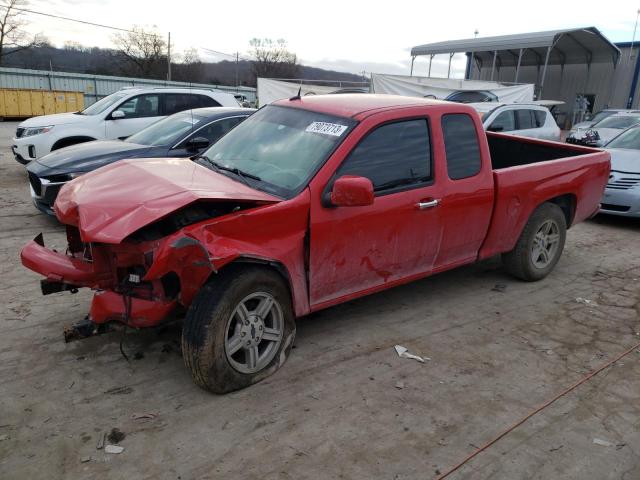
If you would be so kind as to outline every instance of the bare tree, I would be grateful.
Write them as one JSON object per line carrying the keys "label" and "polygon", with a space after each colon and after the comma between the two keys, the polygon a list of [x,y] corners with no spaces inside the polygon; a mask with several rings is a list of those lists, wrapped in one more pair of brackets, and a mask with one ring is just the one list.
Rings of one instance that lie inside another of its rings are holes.
{"label": "bare tree", "polygon": [[134,26],[130,32],[114,35],[114,42],[118,50],[118,54],[124,61],[124,73],[128,74],[137,75],[147,78],[164,78],[167,66],[167,43],[155,28],[151,31],[145,31],[142,27]]}
{"label": "bare tree", "polygon": [[27,0],[6,0],[3,5],[0,5],[0,66],[7,56],[20,51],[39,46],[43,39],[38,35],[30,35],[23,28],[28,24],[23,17],[24,12],[21,10],[29,5]]}
{"label": "bare tree", "polygon": [[250,54],[252,58],[252,70],[256,77],[281,78],[294,77],[297,73],[299,67],[296,54],[289,51],[286,40],[282,39],[274,40],[266,38],[261,39],[255,38],[250,41]]}
{"label": "bare tree", "polygon": [[174,69],[174,80],[194,82],[201,82],[204,72],[203,64],[198,54],[197,48],[193,48],[188,49],[183,52],[181,61]]}

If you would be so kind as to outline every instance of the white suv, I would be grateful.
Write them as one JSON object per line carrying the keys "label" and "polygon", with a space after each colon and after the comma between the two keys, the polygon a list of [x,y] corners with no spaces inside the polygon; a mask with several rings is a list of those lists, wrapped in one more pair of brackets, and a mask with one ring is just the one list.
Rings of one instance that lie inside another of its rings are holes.
{"label": "white suv", "polygon": [[75,144],[98,139],[123,139],[139,131],[158,120],[174,113],[195,108],[220,106],[227,107],[239,107],[238,102],[232,94],[214,90],[178,88],[144,88],[133,87],[123,89],[104,98],[79,112],[48,115],[33,117],[19,124],[13,141],[12,152],[19,163],[26,164],[45,155],[54,150]]}
{"label": "white suv", "polygon": [[548,108],[540,105],[519,103],[507,104],[492,102],[484,102],[482,103],[472,103],[468,104],[476,109],[481,116],[485,130],[541,139],[545,140],[560,141],[561,131]]}

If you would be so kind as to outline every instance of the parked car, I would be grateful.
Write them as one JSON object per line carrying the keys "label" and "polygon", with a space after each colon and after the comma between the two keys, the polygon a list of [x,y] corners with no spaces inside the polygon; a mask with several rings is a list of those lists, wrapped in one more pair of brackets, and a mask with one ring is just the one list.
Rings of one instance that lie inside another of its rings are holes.
{"label": "parked car", "polygon": [[611,155],[611,171],[601,203],[601,213],[633,217],[640,217],[640,124],[628,129],[608,143],[605,148]]}
{"label": "parked car", "polygon": [[570,134],[579,129],[584,130],[589,128],[608,117],[615,114],[622,113],[640,113],[640,111],[636,110],[620,109],[605,109],[598,112],[592,116],[588,116],[584,121],[574,124],[570,130]]}
{"label": "parked car", "polygon": [[123,159],[136,158],[185,157],[191,156],[205,149],[253,113],[256,109],[222,107],[189,110],[174,114],[157,122],[124,140],[100,140],[83,143],[57,150],[31,162],[27,166],[32,200],[37,209],[45,213],[54,215],[53,206],[61,187],[71,180],[96,169]]}
{"label": "parked car", "polygon": [[23,164],[42,157],[52,151],[72,145],[93,140],[108,139],[123,139],[139,131],[164,117],[177,112],[196,108],[220,106],[240,107],[233,95],[221,91],[202,89],[168,88],[125,88],[100,100],[79,112],[45,115],[31,118],[19,124],[13,141],[12,150],[16,160]]}
{"label": "parked car", "polygon": [[469,104],[481,115],[483,126],[487,131],[506,133],[510,134],[555,141],[560,141],[561,132],[548,108],[534,104],[499,104],[498,103],[473,103]]}
{"label": "parked car", "polygon": [[615,114],[607,117],[599,122],[588,128],[578,128],[567,136],[566,142],[574,144],[596,147],[601,147],[618,135],[625,129],[640,123],[640,113],[635,113],[625,112]]}
{"label": "parked car", "polygon": [[498,98],[495,94],[489,91],[483,90],[461,90],[452,93],[445,98],[444,100],[461,103],[470,103],[493,102],[497,102]]}
{"label": "parked car", "polygon": [[215,392],[229,392],[262,380],[283,365],[294,343],[296,317],[461,265],[502,254],[506,269],[518,278],[532,282],[548,276],[560,258],[568,228],[596,213],[609,173],[608,152],[484,131],[478,114],[467,105],[391,95],[346,94],[296,97],[263,107],[193,161],[188,159],[125,160],[79,177],[63,187],[54,206],[58,219],[67,226],[68,246],[65,253],[46,248],[41,234],[23,248],[21,256],[24,266],[43,275],[43,294],[86,287],[96,289],[88,318],[70,330],[80,337],[104,331],[113,321],[138,328],[158,325],[170,316],[186,309],[181,349],[196,384]]}

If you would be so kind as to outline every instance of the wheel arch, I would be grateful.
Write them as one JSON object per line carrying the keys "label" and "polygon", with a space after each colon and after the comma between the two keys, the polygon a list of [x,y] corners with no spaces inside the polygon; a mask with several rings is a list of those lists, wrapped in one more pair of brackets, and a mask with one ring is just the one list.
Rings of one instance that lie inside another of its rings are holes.
{"label": "wheel arch", "polygon": [[96,140],[96,138],[86,135],[74,135],[72,136],[67,136],[59,139],[52,145],[51,150],[52,151],[69,146],[90,141]]}
{"label": "wheel arch", "polygon": [[263,268],[277,273],[281,278],[289,291],[292,307],[297,314],[296,304],[297,306],[294,284],[288,269],[282,262],[275,260],[248,255],[241,255],[211,274],[207,280],[207,282],[215,279],[216,276],[223,275],[228,275],[232,274],[239,269],[246,268]]}
{"label": "wheel arch", "polygon": [[573,222],[575,214],[576,208],[577,198],[575,194],[571,193],[560,195],[546,200],[540,203],[536,208],[545,203],[552,203],[556,205],[561,209],[564,214],[566,222],[567,229],[569,229]]}

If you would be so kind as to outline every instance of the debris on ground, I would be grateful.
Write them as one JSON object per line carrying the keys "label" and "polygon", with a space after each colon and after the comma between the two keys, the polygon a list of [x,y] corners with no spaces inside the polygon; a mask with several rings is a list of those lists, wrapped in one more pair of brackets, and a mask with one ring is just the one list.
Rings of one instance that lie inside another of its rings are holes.
{"label": "debris on ground", "polygon": [[507,285],[505,284],[497,284],[490,290],[492,291],[501,292],[499,293],[504,293],[507,287]]}
{"label": "debris on ground", "polygon": [[614,444],[606,440],[601,439],[597,438],[593,438],[593,443],[600,446],[609,447],[614,446]]}
{"label": "debris on ground", "polygon": [[598,305],[595,301],[587,299],[581,297],[577,297],[576,300],[576,302],[584,304],[590,306],[597,307]]}
{"label": "debris on ground", "polygon": [[119,454],[123,452],[124,451],[124,447],[117,445],[107,445],[105,448],[105,453],[110,454]]}
{"label": "debris on ground", "polygon": [[135,413],[131,415],[132,420],[147,419],[153,419],[157,417],[157,415],[158,414],[149,412],[150,413]]}
{"label": "debris on ground", "polygon": [[4,435],[0,435],[0,441],[3,441],[9,439],[9,435],[7,434],[2,434]]}
{"label": "debris on ground", "polygon": [[106,438],[107,434],[105,433],[103,433],[100,437],[99,435],[98,441],[96,447],[97,450],[100,450],[104,448],[106,442]]}
{"label": "debris on ground", "polygon": [[130,387],[126,386],[119,386],[121,387],[116,387],[108,390],[104,392],[104,394],[117,395],[130,394],[134,390]]}
{"label": "debris on ground", "polygon": [[117,428],[113,428],[109,434],[108,433],[107,440],[112,444],[117,444],[125,438],[125,433],[121,431]]}
{"label": "debris on ground", "polygon": [[139,351],[135,353],[133,357],[134,360],[140,360],[144,358],[144,353],[140,351]]}
{"label": "debris on ground", "polygon": [[395,345],[395,349],[398,355],[399,356],[403,358],[412,359],[416,360],[424,364],[425,360],[431,360],[430,358],[426,357],[421,357],[417,355],[410,353],[406,347],[399,345]]}
{"label": "debris on ground", "polygon": [[80,460],[81,463],[86,463],[91,461],[92,460],[91,456],[86,456],[88,457],[82,457]]}
{"label": "debris on ground", "polygon": [[399,389],[403,389],[405,387],[405,383],[403,381],[399,381],[395,383],[395,388]]}

